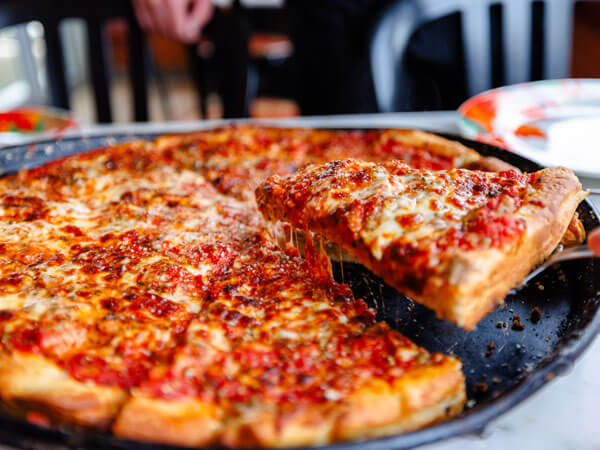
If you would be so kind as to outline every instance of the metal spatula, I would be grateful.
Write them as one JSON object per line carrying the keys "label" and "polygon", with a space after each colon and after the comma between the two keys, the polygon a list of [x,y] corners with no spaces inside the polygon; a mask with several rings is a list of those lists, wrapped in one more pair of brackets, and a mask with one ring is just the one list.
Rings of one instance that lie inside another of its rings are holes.
{"label": "metal spatula", "polygon": [[525,284],[554,264],[570,260],[592,258],[600,257],[600,255],[595,253],[586,245],[580,245],[575,247],[563,248],[560,245],[548,259],[534,270],[528,274],[528,276],[523,280],[522,284]]}
{"label": "metal spatula", "polygon": [[[600,258],[600,252],[594,251],[586,244],[573,247],[563,248],[562,245],[558,247],[548,259],[534,270],[523,280],[522,284],[525,284],[554,264],[570,260],[579,259],[596,258]],[[600,196],[600,189],[588,189],[587,192],[592,196]],[[600,228],[591,231],[588,236],[588,241],[591,236],[600,234]]]}

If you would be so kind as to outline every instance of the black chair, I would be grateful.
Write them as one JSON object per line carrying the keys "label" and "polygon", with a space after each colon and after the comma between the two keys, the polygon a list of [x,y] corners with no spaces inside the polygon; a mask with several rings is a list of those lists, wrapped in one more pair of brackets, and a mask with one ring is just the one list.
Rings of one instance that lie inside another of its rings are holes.
{"label": "black chair", "polygon": [[408,69],[407,50],[411,37],[423,25],[456,12],[460,12],[464,61],[469,96],[502,84],[514,84],[537,79],[563,78],[568,76],[575,0],[395,0],[381,15],[373,30],[371,45],[371,68],[380,112],[398,111],[402,102],[401,87],[411,78]]}
{"label": "black chair", "polygon": [[130,0],[105,0],[98,2],[89,2],[78,0],[10,0],[0,2],[0,28],[35,21],[41,22],[44,27],[47,62],[46,66],[49,90],[49,103],[54,106],[68,109],[70,104],[65,74],[64,60],[59,25],[64,19],[73,18],[83,19],[87,25],[89,62],[96,106],[97,118],[98,122],[105,123],[112,121],[112,117],[109,90],[109,75],[108,56],[103,35],[106,21],[115,18],[122,18],[127,21],[128,29],[129,76],[133,93],[134,117],[136,121],[148,121],[147,81],[145,67],[145,46],[143,34],[136,21]]}
{"label": "black chair", "polygon": [[203,55],[196,44],[189,47],[189,57],[191,73],[199,93],[202,115],[206,117],[206,99],[209,92],[217,92],[221,98],[224,118],[248,117],[250,106],[257,96],[262,95],[278,97],[295,97],[294,80],[291,80],[290,63],[288,55],[274,57],[267,54],[258,55],[251,51],[253,40],[258,34],[277,35],[286,35],[288,30],[286,8],[273,8],[245,7],[236,0],[227,8],[221,8],[216,10],[212,20],[203,31],[203,35],[211,47],[210,55]]}

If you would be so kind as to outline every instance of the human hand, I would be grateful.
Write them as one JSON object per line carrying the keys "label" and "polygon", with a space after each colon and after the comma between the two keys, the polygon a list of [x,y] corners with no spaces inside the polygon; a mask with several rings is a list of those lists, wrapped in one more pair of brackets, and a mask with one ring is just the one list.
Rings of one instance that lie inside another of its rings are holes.
{"label": "human hand", "polygon": [[133,0],[133,4],[137,18],[141,26],[145,31],[158,33],[185,43],[198,43],[203,28],[212,18],[214,7],[211,0]]}
{"label": "human hand", "polygon": [[600,256],[600,227],[591,231],[588,236],[588,246],[596,255]]}

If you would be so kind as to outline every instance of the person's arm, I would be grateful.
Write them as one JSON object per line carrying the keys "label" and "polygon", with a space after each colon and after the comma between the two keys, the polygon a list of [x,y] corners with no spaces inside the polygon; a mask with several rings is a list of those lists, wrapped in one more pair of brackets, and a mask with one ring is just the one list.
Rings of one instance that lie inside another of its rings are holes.
{"label": "person's arm", "polygon": [[155,32],[179,41],[187,43],[194,43],[199,40],[203,28],[211,19],[214,7],[211,0],[132,0],[137,18],[142,28],[148,32]]}
{"label": "person's arm", "polygon": [[596,255],[600,256],[600,228],[596,228],[589,233],[588,238],[588,246]]}

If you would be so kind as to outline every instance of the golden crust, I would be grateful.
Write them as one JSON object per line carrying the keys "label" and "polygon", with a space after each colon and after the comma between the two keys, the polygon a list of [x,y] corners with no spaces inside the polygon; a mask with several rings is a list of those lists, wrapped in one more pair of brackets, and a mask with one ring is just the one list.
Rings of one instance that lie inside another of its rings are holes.
{"label": "golden crust", "polygon": [[261,437],[256,442],[232,441],[225,444],[243,445],[282,446],[317,445],[346,440],[366,439],[373,437],[380,437],[416,429],[454,415],[461,411],[465,400],[464,378],[459,360],[449,359],[441,366],[424,368],[412,371],[396,381],[392,386],[380,380],[374,380],[367,386],[357,391],[349,398],[342,402],[276,417],[272,416],[267,421],[263,415],[252,424],[253,437]]}
{"label": "golden crust", "polygon": [[573,217],[569,224],[567,229],[561,240],[560,245],[567,246],[578,245],[584,242],[586,237],[586,231],[583,224],[579,218],[577,211],[573,216]]}
{"label": "golden crust", "polygon": [[479,170],[491,172],[497,172],[511,170],[515,171],[520,172],[520,170],[514,166],[506,162],[494,157],[484,157],[480,156],[478,159],[462,167],[471,170]]}
{"label": "golden crust", "polygon": [[105,387],[90,383],[79,382],[70,377],[65,371],[40,356],[29,354],[13,353],[9,355],[2,352],[0,356],[0,396],[5,403],[25,410],[32,406],[36,410],[41,410],[48,414],[53,420],[70,422],[80,425],[103,428],[108,426],[117,413],[121,405],[127,399],[127,393],[119,388]]}
{"label": "golden crust", "polygon": [[321,445],[351,439],[362,439],[385,436],[416,429],[451,417],[461,412],[465,401],[465,385],[460,362],[455,358],[445,358],[441,364],[410,370],[391,385],[381,380],[372,380],[370,384],[358,390],[345,400],[328,402],[320,405],[298,406],[289,410],[282,411],[271,405],[264,404],[253,410],[247,410],[241,416],[223,421],[220,412],[197,400],[171,402],[135,396],[124,406],[113,427],[114,434],[124,438],[175,445],[192,446],[219,444],[231,447],[247,447],[251,446],[278,447]]}
{"label": "golden crust", "polygon": [[336,440],[373,438],[411,431],[455,415],[461,411],[466,398],[464,380],[460,362],[455,359],[449,359],[443,365],[426,367],[412,371],[396,381],[390,390],[373,385],[368,389],[357,392],[346,406],[346,411],[338,420],[336,430]]}
{"label": "golden crust", "polygon": [[480,154],[458,142],[447,139],[432,133],[413,129],[394,129],[392,130],[386,130],[384,133],[394,137],[398,140],[406,144],[425,149],[446,157],[453,159],[455,167],[465,167],[483,159]]}
{"label": "golden crust", "polygon": [[[389,129],[380,131],[382,137],[386,136],[393,137],[396,141],[452,159],[454,167],[466,167],[480,163],[483,167],[487,165],[491,167],[504,167],[497,170],[508,170],[509,165],[494,158],[486,158],[457,141],[450,140],[429,132],[413,129]],[[158,149],[174,146],[184,146],[209,135],[211,142],[217,143],[227,140],[234,133],[238,135],[252,134],[259,130],[295,135],[317,142],[326,140],[341,131],[335,130],[304,128],[300,127],[290,128],[249,125],[244,124],[239,126],[218,128],[194,132],[164,135],[156,138],[154,143]],[[370,159],[369,154],[362,155]],[[491,168],[487,170],[495,170]]]}
{"label": "golden crust", "polygon": [[113,432],[118,436],[129,439],[174,445],[191,446],[200,446],[215,443],[222,426],[220,411],[198,400],[171,401],[133,396],[124,406],[113,426]]}
{"label": "golden crust", "polygon": [[332,441],[336,418],[339,414],[337,405],[328,403],[323,405],[300,406],[294,410],[286,411],[279,411],[274,408],[264,407],[255,411],[250,412],[244,416],[227,424],[226,430],[221,438],[221,444],[232,447],[247,447],[251,446],[272,447],[283,447],[317,445],[324,445]]}

